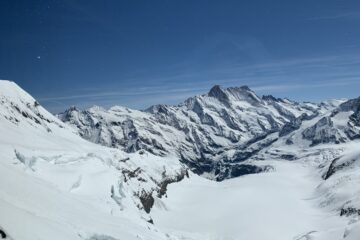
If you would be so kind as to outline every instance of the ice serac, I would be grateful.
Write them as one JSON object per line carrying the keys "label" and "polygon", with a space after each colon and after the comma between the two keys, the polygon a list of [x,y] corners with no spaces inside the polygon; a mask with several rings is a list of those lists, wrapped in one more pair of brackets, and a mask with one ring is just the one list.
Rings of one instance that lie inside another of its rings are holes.
{"label": "ice serac", "polygon": [[[256,154],[260,149],[270,145],[277,139],[277,134],[286,124],[293,123],[301,125],[304,116],[314,116],[326,109],[329,105],[310,103],[299,103],[284,99],[279,99],[268,97],[261,98],[247,86],[224,88],[216,85],[206,94],[200,95],[189,98],[183,103],[175,106],[163,105],[155,105],[144,111],[139,111],[116,106],[109,109],[96,109],[92,108],[82,111],[68,110],[58,115],[61,120],[71,125],[78,131],[80,135],[89,140],[107,146],[119,148],[127,152],[133,152],[144,150],[159,156],[164,156],[171,153],[177,155],[179,159],[197,173],[205,175],[210,178],[221,180],[242,174],[262,171],[255,166],[251,167],[245,161]],[[74,116],[68,113],[74,111]]]}

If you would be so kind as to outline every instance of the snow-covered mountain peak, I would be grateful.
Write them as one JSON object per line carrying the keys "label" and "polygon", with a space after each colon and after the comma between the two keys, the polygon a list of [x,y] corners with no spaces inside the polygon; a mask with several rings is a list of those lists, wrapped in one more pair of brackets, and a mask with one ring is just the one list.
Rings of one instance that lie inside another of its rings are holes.
{"label": "snow-covered mountain peak", "polygon": [[252,104],[255,105],[257,105],[261,103],[262,102],[260,98],[257,96],[255,92],[251,90],[248,86],[243,86],[239,87],[230,87],[225,90],[233,101],[247,101]]}
{"label": "snow-covered mountain peak", "polygon": [[[152,106],[144,111],[133,110],[122,107],[114,107],[107,110],[100,108],[92,108],[79,112],[75,111],[74,116],[65,112],[58,115],[61,120],[72,125],[85,139],[108,146],[122,149],[127,152],[135,152],[144,150],[156,155],[162,156],[175,153],[181,161],[191,167],[196,172],[219,180],[247,172],[258,172],[256,168],[244,171],[240,170],[242,162],[250,158],[261,148],[270,144],[277,139],[276,133],[281,131],[286,124],[290,125],[282,133],[295,130],[302,122],[335,108],[330,106],[312,103],[299,103],[272,97],[259,98],[256,93],[246,86],[225,88],[215,85],[208,93],[188,98],[184,103],[174,106],[161,104]],[[238,169],[233,171],[222,172],[231,164]]]}
{"label": "snow-covered mountain peak", "polygon": [[218,85],[214,85],[210,90],[208,94],[209,97],[212,97],[217,99],[221,102],[227,106],[229,106],[229,97],[225,90],[224,92],[223,89]]}
{"label": "snow-covered mountain peak", "polygon": [[256,105],[261,103],[261,99],[257,96],[255,92],[251,90],[248,86],[232,87],[227,88],[223,89],[218,85],[213,86],[207,95],[207,96],[216,98],[217,99],[221,102],[227,107],[230,107],[230,104],[235,101],[246,101],[252,105]]}
{"label": "snow-covered mountain peak", "polygon": [[274,97],[273,95],[263,95],[262,97],[262,101],[263,100],[267,102],[274,102],[283,101],[283,99]]}
{"label": "snow-covered mountain peak", "polygon": [[68,127],[64,123],[44,109],[35,99],[21,88],[15,83],[11,81],[4,80],[0,80],[0,117],[11,123],[11,124],[24,127],[28,126],[35,126],[49,133],[56,131],[63,131],[61,130]]}
{"label": "snow-covered mountain peak", "polygon": [[1,92],[0,90],[0,95],[2,98],[6,98],[15,102],[20,101],[26,101],[28,102],[35,101],[32,97],[16,84],[15,82],[7,80],[0,80],[0,86]]}
{"label": "snow-covered mountain peak", "polygon": [[154,105],[146,109],[145,111],[148,112],[155,114],[156,113],[166,113],[169,111],[167,110],[169,106],[164,104],[156,104],[158,105]]}

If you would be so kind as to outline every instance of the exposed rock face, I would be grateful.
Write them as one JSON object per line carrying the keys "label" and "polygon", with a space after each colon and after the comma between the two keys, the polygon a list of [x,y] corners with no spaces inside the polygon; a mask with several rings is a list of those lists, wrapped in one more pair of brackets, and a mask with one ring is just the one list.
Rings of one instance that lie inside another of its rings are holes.
{"label": "exposed rock face", "polygon": [[360,138],[360,98],[356,98],[347,101],[339,105],[331,114],[320,119],[317,123],[303,131],[303,138],[312,141],[312,146],[322,143],[341,143],[359,138]]}
{"label": "exposed rock face", "polygon": [[208,96],[213,97],[217,99],[222,103],[228,107],[230,107],[230,100],[228,95],[221,89],[219,85],[216,85],[209,91]]}
{"label": "exposed rock face", "polygon": [[182,170],[178,175],[170,177],[165,175],[167,174],[164,171],[163,176],[163,180],[158,184],[160,188],[159,187],[157,196],[160,198],[165,195],[166,195],[167,190],[167,186],[172,183],[180,182],[181,181],[186,177],[188,178],[189,176],[189,174],[187,170]]}
{"label": "exposed rock face", "polygon": [[[158,143],[155,137],[153,138],[139,135],[138,129],[135,125],[134,120],[125,115],[118,115],[119,108],[113,108],[109,114],[105,109],[98,107],[94,107],[84,111],[80,111],[76,108],[71,108],[64,112],[58,115],[59,118],[76,128],[76,129],[82,137],[90,141],[111,147],[120,148],[127,152],[134,152],[143,149],[158,155],[163,155],[167,152],[162,145]],[[154,129],[150,128],[148,130],[151,135],[159,135],[161,134]],[[126,109],[120,108],[120,111],[125,110],[127,113]],[[149,126],[152,122],[148,122]]]}
{"label": "exposed rock face", "polygon": [[282,100],[281,98],[277,98],[271,95],[263,95],[262,98],[262,100],[270,102],[270,101],[277,102],[281,102]]}
{"label": "exposed rock face", "polygon": [[250,174],[254,174],[262,172],[266,172],[274,169],[270,166],[262,166],[262,167],[254,165],[248,164],[236,164],[231,166],[225,167],[223,165],[224,171],[221,171],[221,174],[218,174],[216,179],[217,181],[221,181],[225,179],[233,178],[241,176]]}
{"label": "exposed rock face", "polygon": [[350,117],[350,122],[355,126],[360,127],[360,106]]}
{"label": "exposed rock face", "polygon": [[351,99],[339,105],[339,111],[346,112],[351,111],[355,112],[359,110],[360,104],[360,97],[353,99]]}
{"label": "exposed rock face", "polygon": [[326,180],[330,177],[338,170],[342,168],[341,166],[336,166],[336,164],[339,159],[340,158],[337,158],[333,160],[328,168],[328,169],[324,175],[323,174],[323,179]]}
{"label": "exposed rock face", "polygon": [[323,117],[323,118],[319,120],[316,124],[304,130],[302,134],[303,134],[303,138],[307,139],[312,141],[312,146],[322,143],[337,143],[345,142],[345,138],[341,133],[334,125],[332,119],[329,117]]}
{"label": "exposed rock face", "polygon": [[347,156],[338,157],[331,161],[331,162],[326,172],[323,176],[323,179],[327,180],[337,172],[348,168],[353,168],[351,167],[360,161],[360,155],[354,155],[356,156],[349,155]]}
{"label": "exposed rock face", "polygon": [[[153,194],[157,193],[156,197],[160,198],[166,195],[167,190],[167,186],[172,183],[174,183],[182,181],[185,177],[189,177],[188,171],[184,169],[185,170],[182,170],[178,173],[174,175],[167,175],[166,171],[165,170],[162,174],[162,180],[158,182],[153,179],[151,180],[155,182],[157,186],[149,191],[142,190],[141,193],[138,193],[138,196],[145,212],[150,214],[151,209],[154,205],[155,201]],[[141,170],[142,169],[138,169],[133,172],[130,173],[131,176],[136,177]],[[151,221],[153,224],[152,220]]]}
{"label": "exposed rock face", "polygon": [[317,113],[312,116],[308,116],[305,112],[298,117],[291,121],[284,124],[284,125],[281,129],[279,133],[279,135],[280,137],[285,136],[294,131],[299,129],[301,126],[302,122],[306,120],[310,120],[317,116],[318,115]]}
{"label": "exposed rock face", "polygon": [[139,198],[143,206],[144,210],[146,213],[150,213],[152,207],[155,201],[154,197],[152,196],[152,192],[149,193],[143,190],[139,196]]}
{"label": "exposed rock face", "polygon": [[2,239],[6,239],[7,237],[6,233],[2,230],[0,228],[0,238]]}
{"label": "exposed rock face", "polygon": [[359,215],[360,217],[360,209],[352,208],[353,207],[349,207],[347,208],[342,208],[340,212],[340,216],[346,216],[355,215]]}
{"label": "exposed rock face", "polygon": [[[73,126],[82,137],[96,143],[122,149],[128,152],[135,152],[139,150],[144,150],[160,156],[175,152],[193,171],[200,173],[212,173],[214,179],[221,179],[234,176],[240,173],[250,173],[260,171],[255,168],[243,167],[244,171],[239,171],[241,163],[255,154],[259,150],[275,141],[272,134],[280,131],[280,136],[285,135],[299,128],[303,121],[317,115],[319,111],[329,106],[325,104],[299,103],[267,96],[260,98],[248,86],[236,87],[224,89],[217,85],[206,94],[189,98],[183,103],[177,106],[157,105],[151,107],[144,111],[139,111],[117,106],[107,110],[99,107],[95,107],[82,111],[72,108],[58,115],[61,120]],[[237,163],[234,172],[230,169],[227,173],[220,169],[231,168],[233,162]]]}

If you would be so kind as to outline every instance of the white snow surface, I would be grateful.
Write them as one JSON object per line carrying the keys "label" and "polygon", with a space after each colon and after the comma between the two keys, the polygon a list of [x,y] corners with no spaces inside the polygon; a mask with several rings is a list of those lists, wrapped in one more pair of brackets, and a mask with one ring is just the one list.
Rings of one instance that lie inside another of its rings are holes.
{"label": "white snow surface", "polygon": [[201,239],[274,239],[281,240],[298,239],[307,234],[312,237],[325,240],[334,239],[341,239],[344,232],[345,219],[337,217],[336,213],[319,208],[316,201],[319,197],[315,190],[317,183],[316,174],[308,169],[307,164],[279,161],[275,161],[271,164],[276,167],[276,171],[236,178],[218,183],[210,181],[200,177],[194,177],[173,185],[169,187],[168,198],[158,202],[153,212],[154,221],[164,230],[184,234],[184,236],[197,236]]}

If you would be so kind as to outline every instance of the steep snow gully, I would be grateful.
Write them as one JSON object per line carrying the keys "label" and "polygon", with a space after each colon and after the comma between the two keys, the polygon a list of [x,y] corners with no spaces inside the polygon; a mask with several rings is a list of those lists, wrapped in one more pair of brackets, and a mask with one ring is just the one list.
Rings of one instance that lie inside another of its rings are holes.
{"label": "steep snow gully", "polygon": [[117,106],[107,109],[96,107],[86,110],[79,110],[73,107],[55,117],[38,102],[13,82],[0,80],[0,239],[25,240],[213,240],[360,240],[360,99],[326,101],[321,103],[300,103],[271,96],[260,97],[246,86],[223,89],[217,85],[206,94],[190,98],[177,106],[155,105],[144,111],[139,111]]}

